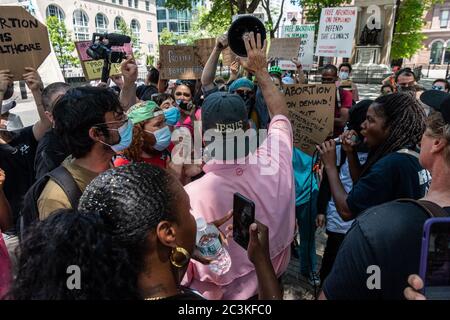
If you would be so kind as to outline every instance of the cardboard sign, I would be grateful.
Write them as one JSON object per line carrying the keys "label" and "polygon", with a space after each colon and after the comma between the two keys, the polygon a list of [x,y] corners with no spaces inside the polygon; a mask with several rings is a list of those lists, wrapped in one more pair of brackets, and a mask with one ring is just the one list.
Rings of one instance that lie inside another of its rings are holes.
{"label": "cardboard sign", "polygon": [[226,49],[222,51],[222,53],[223,65],[228,66],[230,66],[232,62],[234,62],[237,56],[228,46]]}
{"label": "cardboard sign", "polygon": [[203,67],[197,54],[194,46],[168,45],[160,45],[160,64],[161,62],[160,78],[165,80],[172,79],[182,79],[186,80],[193,79],[200,79],[203,69]]}
{"label": "cardboard sign", "polygon": [[14,76],[13,81],[22,80],[22,76],[25,72],[24,67],[31,67],[37,69],[51,52],[47,29],[45,25],[41,23],[21,6],[1,6],[0,15],[0,70],[9,69]]}
{"label": "cardboard sign", "polygon": [[195,41],[195,47],[196,53],[199,59],[202,66],[205,66],[208,59],[212,52],[214,48],[216,43],[216,39],[214,38],[210,38],[206,39],[200,39]]}
{"label": "cardboard sign", "polygon": [[[90,81],[95,80],[101,79],[102,69],[104,64],[103,60],[93,60],[86,52],[89,47],[92,43],[91,41],[79,41],[74,43],[79,57],[85,78]],[[120,51],[125,52],[128,56],[133,56],[132,47],[131,43],[125,43],[124,45],[119,47],[115,46],[111,48],[114,51]],[[121,75],[120,67],[120,63],[112,63],[110,71],[110,76],[117,75]]]}
{"label": "cardboard sign", "polygon": [[301,39],[299,38],[271,38],[270,48],[267,56],[269,60],[270,58],[278,60],[283,59],[289,60],[298,57],[299,49],[300,51]]}
{"label": "cardboard sign", "polygon": [[[295,25],[285,26],[284,31],[284,37],[289,38],[300,38],[301,42],[300,49],[298,55],[298,60],[301,62],[303,70],[308,71],[312,69],[314,60],[314,43],[315,25],[311,24],[307,25]],[[285,70],[295,70],[295,65],[291,61],[290,64],[283,63],[287,65]]]}
{"label": "cardboard sign", "polygon": [[326,8],[322,9],[316,51],[316,56],[331,57],[341,57],[350,58],[352,55],[353,42],[357,18],[357,7],[337,7],[335,8]]}
{"label": "cardboard sign", "polygon": [[292,124],[294,135],[294,146],[306,153],[312,156],[315,150],[315,146],[324,142],[327,137],[333,133],[336,90],[335,84],[318,84],[316,85],[300,85],[284,86],[284,92],[289,114],[289,118]]}

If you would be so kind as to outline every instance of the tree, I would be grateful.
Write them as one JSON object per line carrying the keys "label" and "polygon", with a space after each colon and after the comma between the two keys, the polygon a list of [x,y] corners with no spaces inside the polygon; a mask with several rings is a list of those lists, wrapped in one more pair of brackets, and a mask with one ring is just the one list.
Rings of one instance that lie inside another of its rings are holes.
{"label": "tree", "polygon": [[[237,14],[253,13],[259,5],[261,0],[217,0],[213,0],[213,8],[216,4],[220,3],[221,6],[219,7],[216,6],[217,9],[222,10],[226,7],[233,7],[232,15]],[[194,4],[198,4],[201,0],[166,0],[166,7],[175,9],[180,10],[186,10],[184,9],[192,10]]]}
{"label": "tree", "polygon": [[66,66],[78,66],[79,62],[78,58],[74,54],[75,46],[70,34],[67,29],[64,22],[59,20],[56,16],[49,16],[46,21],[49,38],[54,50],[59,64],[62,69],[65,78],[65,70]]}
{"label": "tree", "polygon": [[127,26],[126,22],[125,22],[122,18],[118,24],[118,29],[120,32],[120,34],[125,35],[130,37],[133,49],[133,55],[136,60],[140,59],[142,55],[140,51],[141,47],[140,42],[136,35],[132,32],[131,28]]}
{"label": "tree", "polygon": [[423,40],[427,37],[421,32],[425,24],[423,17],[426,12],[431,9],[434,4],[444,2],[441,0],[404,0],[402,1],[398,0],[397,5],[399,9],[396,15],[396,22],[394,28],[394,34],[391,49],[391,59],[397,59],[410,58],[419,50],[423,47]]}
{"label": "tree", "polygon": [[306,12],[305,16],[308,23],[312,24],[316,24],[316,31],[317,33],[322,8],[333,7],[338,7],[344,5],[350,4],[352,0],[291,0],[291,4],[297,4],[303,8],[303,12]]}
{"label": "tree", "polygon": [[159,44],[162,45],[176,45],[178,41],[177,36],[177,35],[171,32],[166,28],[164,28],[160,34],[159,37]]}
{"label": "tree", "polygon": [[[266,13],[267,17],[267,21],[266,26],[269,31],[270,37],[270,38],[274,38],[277,31],[279,27],[280,22],[283,15],[283,11],[285,0],[282,0],[281,7],[279,11],[278,10],[278,9],[270,6],[270,0],[261,0],[261,4]],[[274,22],[274,18],[278,13],[278,18],[276,18],[276,22]]]}

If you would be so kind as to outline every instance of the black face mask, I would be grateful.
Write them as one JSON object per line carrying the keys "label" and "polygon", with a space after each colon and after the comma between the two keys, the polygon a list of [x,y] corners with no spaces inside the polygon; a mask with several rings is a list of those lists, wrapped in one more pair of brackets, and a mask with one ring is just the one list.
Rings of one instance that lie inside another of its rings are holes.
{"label": "black face mask", "polygon": [[190,112],[192,110],[193,106],[192,102],[186,103],[182,101],[176,104],[181,108],[179,109],[181,109],[185,111]]}

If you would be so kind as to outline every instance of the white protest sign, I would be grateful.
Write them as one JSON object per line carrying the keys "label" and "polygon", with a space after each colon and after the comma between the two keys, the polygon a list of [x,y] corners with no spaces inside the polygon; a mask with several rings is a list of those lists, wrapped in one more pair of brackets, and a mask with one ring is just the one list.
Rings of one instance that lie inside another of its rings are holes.
{"label": "white protest sign", "polygon": [[335,8],[326,8],[322,9],[321,14],[318,37],[316,51],[316,56],[329,57],[339,57],[350,58],[352,55],[353,42],[357,18],[357,7],[337,7]]}
{"label": "white protest sign", "polygon": [[[302,65],[303,70],[308,71],[312,69],[314,58],[314,43],[315,25],[310,24],[308,25],[293,25],[285,26],[284,30],[284,37],[289,38],[301,38],[301,42],[299,54],[298,59]],[[279,60],[279,66],[284,70],[296,70],[295,64],[287,60]]]}

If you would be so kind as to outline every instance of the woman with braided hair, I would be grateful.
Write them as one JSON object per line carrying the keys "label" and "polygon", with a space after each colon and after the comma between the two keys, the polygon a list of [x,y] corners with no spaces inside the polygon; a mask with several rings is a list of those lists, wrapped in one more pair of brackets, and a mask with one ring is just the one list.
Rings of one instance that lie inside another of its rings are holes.
{"label": "woman with braided hair", "polygon": [[429,173],[421,167],[416,150],[425,129],[425,115],[421,104],[410,93],[397,93],[377,98],[368,109],[366,119],[361,126],[364,142],[369,148],[368,158],[364,166],[360,165],[355,149],[356,143],[353,137],[358,135],[352,130],[344,132],[341,136],[342,146],[346,153],[348,158],[351,176],[354,184],[352,189],[348,194],[340,182],[336,165],[335,140],[330,140],[317,147],[328,176],[331,191],[337,210],[344,221],[351,220],[370,207],[401,198],[408,198],[419,199],[425,195],[430,179]]}

